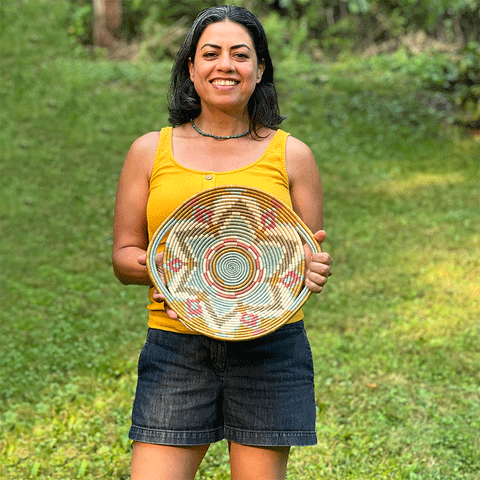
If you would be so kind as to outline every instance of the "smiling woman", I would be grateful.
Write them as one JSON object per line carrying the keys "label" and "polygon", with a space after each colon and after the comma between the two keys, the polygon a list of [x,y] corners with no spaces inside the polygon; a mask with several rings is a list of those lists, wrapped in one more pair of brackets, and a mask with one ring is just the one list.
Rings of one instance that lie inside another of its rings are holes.
{"label": "smiling woman", "polygon": [[[192,480],[210,444],[222,439],[229,440],[232,480],[280,480],[285,478],[290,446],[315,444],[315,407],[312,358],[300,311],[278,330],[253,340],[225,342],[200,335],[183,324],[165,302],[165,297],[152,287],[145,265],[145,255],[148,244],[158,227],[186,199],[214,186],[237,185],[261,189],[293,208],[321,243],[326,236],[322,229],[322,191],[319,173],[311,151],[306,145],[278,128],[283,119],[279,112],[277,96],[273,80],[273,68],[263,27],[255,16],[245,8],[225,6],[204,10],[195,20],[180,50],[172,71],[169,127],[141,136],[131,147],[120,176],[115,207],[113,261],[116,276],[125,284],[141,284],[150,286],[149,327],[146,344],[140,356],[138,383],[133,409],[130,437],[134,442],[132,460],[132,479]],[[304,283],[313,292],[321,292],[331,272],[331,258],[326,252],[312,253],[307,247]],[[162,251],[158,256],[157,267],[162,274]]]}
{"label": "smiling woman", "polygon": [[[258,127],[263,126],[276,129],[286,117],[281,116],[278,107],[277,94],[274,83],[274,70],[270,55],[266,36],[263,27],[251,13],[245,14],[244,9],[233,7],[221,7],[206,10],[201,12],[193,24],[178,53],[172,72],[171,90],[172,94],[169,107],[170,121],[174,126],[180,126],[197,117],[201,111],[201,102],[190,77],[190,65],[195,63],[197,55],[197,46],[204,47],[206,42],[200,42],[200,37],[204,34],[206,29],[218,25],[222,28],[223,24],[232,24],[240,28],[247,37],[241,36],[246,39],[238,42],[231,42],[232,54],[236,54],[236,58],[242,58],[245,54],[247,62],[254,56],[261,71],[261,78],[248,102],[249,130],[255,132]],[[216,49],[208,55],[217,56],[225,40],[218,42],[213,42]],[[242,42],[247,48],[242,47]],[[241,51],[236,51],[236,46]]]}
{"label": "smiling woman", "polygon": [[[248,102],[262,76],[265,67],[262,61],[257,58],[252,40],[248,32],[242,25],[228,21],[215,23],[206,28],[200,38],[194,57],[188,59],[190,78],[200,99],[202,115],[206,120],[212,108],[215,112],[220,109],[228,115],[239,117],[236,128],[245,132],[245,128],[242,123],[248,127]],[[241,132],[229,132],[230,136]]]}

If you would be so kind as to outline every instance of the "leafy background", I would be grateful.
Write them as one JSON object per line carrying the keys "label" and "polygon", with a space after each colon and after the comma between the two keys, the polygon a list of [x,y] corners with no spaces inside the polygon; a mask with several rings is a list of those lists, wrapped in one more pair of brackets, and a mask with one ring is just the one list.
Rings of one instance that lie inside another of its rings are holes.
{"label": "leafy background", "polygon": [[[390,68],[407,70],[424,87],[448,92],[464,115],[456,120],[480,129],[480,2],[476,0],[362,0],[244,0],[235,3],[251,9],[261,16],[268,30],[271,49],[278,59],[306,54],[311,58],[322,61],[354,52],[370,55],[398,52],[402,55],[400,62],[393,61]],[[116,33],[122,47],[116,49],[117,56],[148,60],[160,60],[174,57],[189,25],[201,9],[225,3],[219,1],[123,0],[122,23]],[[84,46],[93,44],[92,11],[91,0],[70,0],[68,27],[70,34]]]}
{"label": "leafy background", "polygon": [[[405,46],[407,32],[384,40],[398,42],[391,51],[382,51],[383,39],[360,49],[355,38],[339,46],[340,34],[313,36],[308,15],[299,15],[297,8],[307,8],[312,2],[276,2],[278,9],[265,2],[256,5],[271,39],[282,111],[289,118],[282,127],[311,146],[322,174],[325,193],[326,250],[334,257],[334,273],[323,293],[310,299],[305,309],[307,328],[315,359],[318,446],[293,450],[288,479],[479,479],[480,392],[479,175],[480,142],[473,130],[457,123],[467,114],[460,110],[452,90],[432,88],[431,78],[464,58],[457,49],[439,51]],[[171,65],[170,53],[155,53],[153,33],[133,34],[116,53],[92,47],[71,28],[81,2],[9,0],[0,5],[1,36],[0,187],[0,339],[0,477],[7,479],[128,479],[131,447],[127,435],[136,374],[136,362],[146,331],[145,289],[119,285],[111,270],[111,226],[117,178],[128,147],[141,134],[167,124],[166,91]],[[211,447],[197,475],[198,479],[229,479],[227,446],[222,442]],[[346,12],[367,17],[383,2],[349,2]],[[148,9],[143,17],[147,23],[180,27],[173,13],[162,23]],[[401,5],[437,12],[443,3],[404,1]],[[322,3],[341,13],[348,2]],[[476,2],[457,2],[465,8],[478,13]]]}

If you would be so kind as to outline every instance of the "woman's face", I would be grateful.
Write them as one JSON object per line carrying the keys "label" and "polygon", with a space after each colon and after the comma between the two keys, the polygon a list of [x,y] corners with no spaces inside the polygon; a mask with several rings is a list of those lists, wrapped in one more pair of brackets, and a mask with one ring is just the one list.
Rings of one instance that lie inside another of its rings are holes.
{"label": "woman's face", "polygon": [[233,114],[240,113],[244,114],[247,110],[248,102],[256,86],[260,81],[264,68],[264,64],[258,61],[252,39],[245,27],[230,21],[223,21],[209,25],[202,34],[198,42],[194,60],[189,59],[189,65],[190,77],[201,100],[202,108],[207,107],[219,109]]}

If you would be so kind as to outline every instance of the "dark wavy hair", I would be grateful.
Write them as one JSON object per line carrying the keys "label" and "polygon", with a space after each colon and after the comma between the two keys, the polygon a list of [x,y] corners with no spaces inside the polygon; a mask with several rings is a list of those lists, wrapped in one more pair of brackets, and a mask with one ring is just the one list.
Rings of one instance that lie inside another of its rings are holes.
{"label": "dark wavy hair", "polygon": [[286,118],[280,114],[276,89],[274,83],[274,70],[268,47],[266,35],[262,25],[255,15],[245,8],[236,6],[218,6],[203,10],[194,21],[177,55],[171,74],[169,102],[169,122],[174,126],[182,125],[197,117],[200,113],[201,107],[200,99],[190,78],[188,62],[190,58],[193,62],[198,42],[206,27],[214,23],[229,20],[246,28],[252,38],[258,61],[264,63],[264,72],[249,101],[248,108],[251,132],[257,134],[258,129],[262,127],[277,129],[279,124]]}

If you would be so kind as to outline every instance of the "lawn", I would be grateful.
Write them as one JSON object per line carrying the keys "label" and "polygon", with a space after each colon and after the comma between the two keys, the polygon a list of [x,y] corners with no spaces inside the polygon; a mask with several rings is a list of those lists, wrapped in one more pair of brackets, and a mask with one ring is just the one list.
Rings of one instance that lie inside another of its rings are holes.
{"label": "lawn", "polygon": [[[480,282],[479,175],[480,139],[452,126],[439,106],[438,95],[418,88],[415,81],[370,60],[347,57],[336,63],[315,64],[290,58],[277,60],[277,76],[282,112],[289,117],[282,127],[311,146],[323,178],[327,238],[324,247],[334,258],[334,273],[322,295],[311,297],[305,309],[306,324],[314,355],[316,378],[318,446],[292,450],[288,480],[349,479],[480,479]],[[170,64],[116,62],[84,51],[70,41],[66,27],[66,2],[3,1],[0,11],[2,19],[0,169],[0,339],[0,477],[7,480],[40,479],[128,479],[131,446],[127,436],[136,376],[136,363],[147,329],[146,291],[141,287],[124,287],[114,278],[111,266],[111,230],[115,191],[121,165],[130,144],[142,133],[167,125],[166,98]],[[197,477],[206,480],[229,479],[226,445],[221,442],[210,449]]]}

